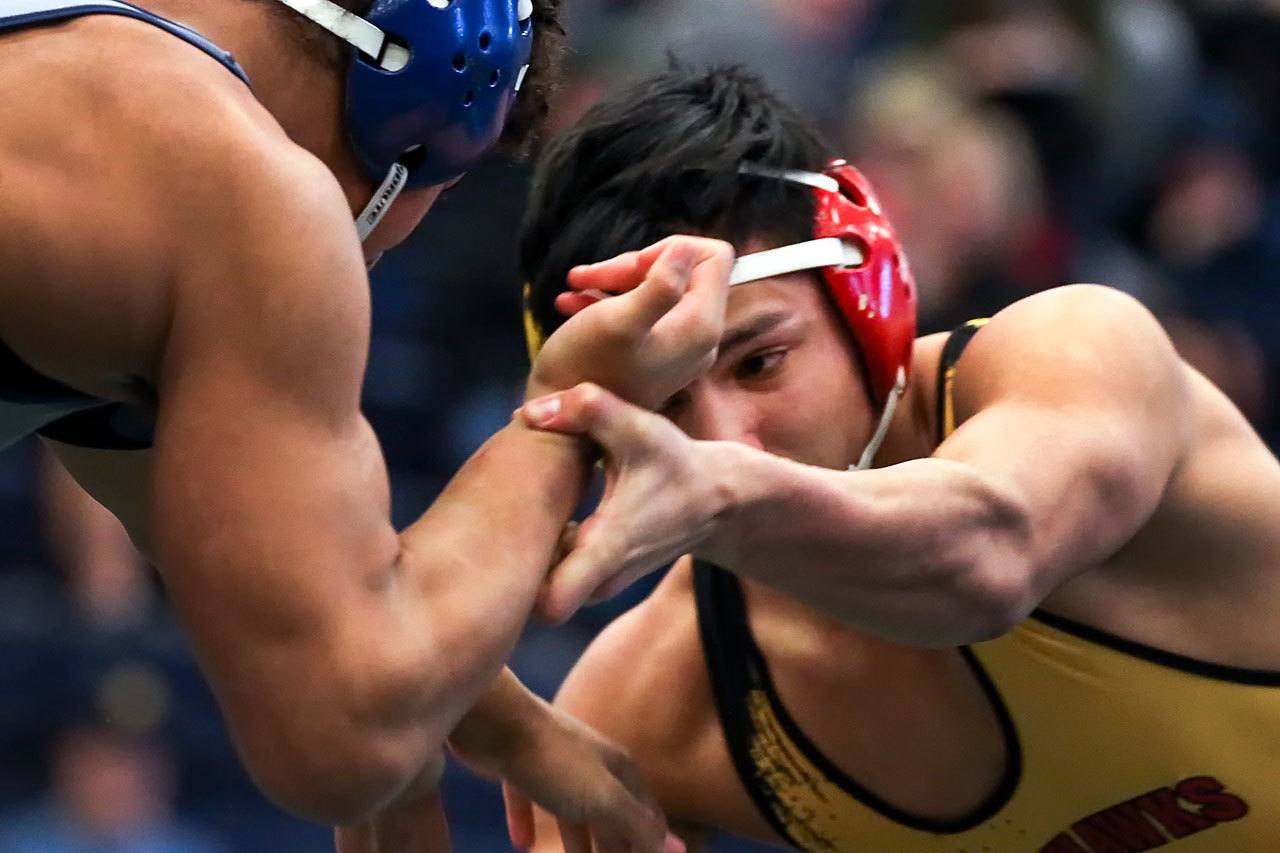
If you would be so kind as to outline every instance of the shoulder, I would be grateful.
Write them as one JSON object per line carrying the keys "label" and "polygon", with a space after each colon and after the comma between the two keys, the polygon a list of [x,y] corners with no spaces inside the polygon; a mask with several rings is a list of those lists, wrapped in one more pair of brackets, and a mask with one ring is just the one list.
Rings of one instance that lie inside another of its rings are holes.
{"label": "shoulder", "polygon": [[74,244],[69,252],[46,252],[42,263],[67,265],[50,275],[86,279],[91,257],[100,277],[119,269],[122,279],[167,278],[173,262],[212,255],[248,228],[290,224],[311,230],[316,222],[350,220],[349,209],[335,179],[319,161],[295,144],[241,80],[206,54],[155,27],[121,16],[102,15],[80,19],[51,33],[32,31],[5,37],[4,46],[12,61],[0,70],[0,84],[6,91],[5,133],[0,142],[0,173],[6,181],[4,215],[7,233],[52,246]]}
{"label": "shoulder", "polygon": [[1155,316],[1137,299],[1114,288],[1097,284],[1072,284],[1037,293],[1013,303],[993,316],[975,337],[968,350],[974,352],[1003,349],[1025,351],[1071,343],[1073,351],[1087,350],[1093,355],[1147,350],[1154,344],[1167,343],[1168,339]]}
{"label": "shoulder", "polygon": [[956,391],[957,410],[980,408],[985,404],[1016,398],[1026,402],[1058,402],[1065,406],[1140,402],[1138,395],[1149,394],[1168,402],[1183,393],[1186,380],[1184,366],[1158,319],[1136,299],[1113,288],[1092,284],[1079,284],[1056,288],[1019,300],[996,314],[971,340],[959,361]]}

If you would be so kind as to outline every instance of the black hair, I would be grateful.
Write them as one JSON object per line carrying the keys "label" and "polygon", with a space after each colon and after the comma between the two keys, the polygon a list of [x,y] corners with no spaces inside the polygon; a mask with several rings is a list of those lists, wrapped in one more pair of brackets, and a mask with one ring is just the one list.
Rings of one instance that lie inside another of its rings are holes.
{"label": "black hair", "polygon": [[566,36],[561,17],[561,0],[533,0],[533,42],[530,63],[517,99],[509,115],[498,148],[514,158],[524,158],[542,133],[549,113],[550,102],[559,84],[565,50]]}
{"label": "black hair", "polygon": [[741,174],[744,162],[782,169],[821,170],[834,155],[812,124],[770,91],[760,79],[735,66],[696,71],[676,65],[665,72],[621,90],[589,110],[578,124],[551,142],[538,162],[520,241],[520,272],[529,289],[528,307],[538,328],[547,335],[565,320],[554,308],[555,297],[564,290],[569,268],[644,247],[672,233],[691,233],[727,240],[741,251],[752,238],[778,246],[812,238],[815,200],[811,189],[790,182]]}

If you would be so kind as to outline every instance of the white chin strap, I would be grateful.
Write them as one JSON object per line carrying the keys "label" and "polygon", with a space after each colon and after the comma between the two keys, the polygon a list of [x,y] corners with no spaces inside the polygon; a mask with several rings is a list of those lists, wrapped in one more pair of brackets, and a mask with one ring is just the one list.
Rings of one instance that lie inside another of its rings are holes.
{"label": "white chin strap", "polygon": [[[367,20],[343,8],[330,0],[277,0],[291,9],[315,23],[353,47],[388,71],[394,72],[403,69],[408,63],[411,54],[407,48],[390,40],[385,32]],[[428,0],[429,4],[440,9],[447,5],[448,0]]]}
{"label": "white chin strap", "polygon": [[356,218],[356,227],[361,242],[365,241],[379,224],[407,183],[409,175],[408,169],[400,163],[395,163],[391,167],[386,177],[378,188],[371,200]]}
{"label": "white chin strap", "polygon": [[[390,40],[385,32],[367,20],[343,8],[330,0],[277,0],[283,4],[358,50],[385,70],[392,72],[401,71],[408,63],[411,54],[407,48]],[[407,183],[408,170],[398,163],[393,165],[370,201],[356,218],[357,229],[361,242],[365,241],[385,215]],[[445,8],[450,0],[426,0],[429,4],[437,8]]]}
{"label": "white chin strap", "polygon": [[906,382],[905,371],[900,366],[895,379],[895,383],[888,396],[878,426],[856,465],[850,466],[849,471],[859,471],[868,469],[872,466],[875,457],[884,441],[891,423],[899,401],[905,389]]}
{"label": "white chin strap", "polygon": [[[865,260],[859,246],[838,238],[821,238],[742,256],[735,263],[730,276],[730,287],[759,280],[806,270],[836,266],[860,266]],[[906,384],[905,372],[900,366],[894,385],[889,394],[876,429],[856,465],[848,470],[865,470],[870,468],[886,436]],[[773,178],[806,185],[829,192],[840,193],[839,183],[829,175],[798,170],[775,169],[745,162],[740,168],[741,173]]]}

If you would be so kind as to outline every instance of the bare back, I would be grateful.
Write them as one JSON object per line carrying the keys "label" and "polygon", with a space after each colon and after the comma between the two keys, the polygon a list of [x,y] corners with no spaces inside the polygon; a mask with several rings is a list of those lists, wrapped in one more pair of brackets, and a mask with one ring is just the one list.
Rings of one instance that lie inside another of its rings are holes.
{"label": "bare back", "polygon": [[[148,23],[112,15],[95,15],[0,36],[7,60],[0,72],[0,89],[6,104],[5,133],[0,138],[0,178],[5,190],[0,211],[0,338],[37,371],[106,399],[133,399],[139,381],[153,385],[168,325],[173,293],[203,254],[218,248],[203,241],[220,212],[200,208],[208,188],[226,181],[226,171],[260,156],[278,160],[292,146],[244,83],[208,55]],[[207,155],[210,137],[222,138],[225,157],[221,165]],[[300,148],[290,156],[309,158]]]}

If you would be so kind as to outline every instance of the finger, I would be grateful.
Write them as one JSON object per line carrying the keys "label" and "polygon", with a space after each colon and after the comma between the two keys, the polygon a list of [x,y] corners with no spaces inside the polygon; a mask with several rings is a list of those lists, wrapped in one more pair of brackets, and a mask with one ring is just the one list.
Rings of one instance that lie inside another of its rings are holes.
{"label": "finger", "polygon": [[692,277],[697,257],[697,247],[689,242],[671,241],[662,251],[644,276],[643,281],[634,289],[606,302],[607,306],[625,319],[623,325],[634,332],[645,333],[677,305],[685,294]]}
{"label": "finger", "polygon": [[555,309],[564,316],[570,317],[604,299],[607,295],[603,291],[593,290],[584,293],[572,292],[565,292],[557,295],[555,302]]}
{"label": "finger", "polygon": [[650,849],[643,846],[633,846],[626,839],[603,833],[595,833],[592,837],[595,853],[634,853],[651,853]]}
{"label": "finger", "polygon": [[572,551],[575,546],[578,532],[580,525],[577,521],[570,521],[566,525],[558,541],[555,555],[552,564],[557,564],[561,561]]}
{"label": "finger", "polygon": [[583,383],[569,390],[529,401],[521,408],[526,424],[531,427],[568,434],[587,434],[599,444],[609,456],[634,458],[643,448],[646,424],[658,416],[627,401],[592,383]]}
{"label": "finger", "polygon": [[574,550],[554,568],[538,596],[537,609],[541,617],[555,625],[562,624],[574,615],[589,598],[592,593],[621,571],[627,550],[625,541],[620,534],[598,517],[599,510],[580,527]]}
{"label": "finger", "polygon": [[648,265],[642,268],[639,263],[640,251],[633,251],[624,253],[604,261],[578,266],[570,269],[566,281],[569,287],[575,291],[593,289],[614,293],[624,292],[635,287],[642,281]]}
{"label": "finger", "polygon": [[668,833],[665,840],[662,853],[686,853],[686,846],[682,840],[673,834]]}
{"label": "finger", "polygon": [[438,794],[434,794],[425,799],[403,807],[398,807],[380,817],[374,822],[373,843],[368,853],[447,853],[450,849],[448,826]]}
{"label": "finger", "polygon": [[601,828],[594,836],[598,853],[663,853],[668,835],[666,823],[660,812],[647,807],[639,800],[620,790],[617,802],[626,804],[625,808],[620,808],[614,825]]}
{"label": "finger", "polygon": [[729,289],[729,282],[735,256],[732,245],[721,241],[702,240],[694,245],[696,253],[683,299],[655,324],[655,333],[661,336],[673,335],[679,338],[698,333],[711,338],[709,345],[717,343],[723,323]]}
{"label": "finger", "polygon": [[509,837],[515,850],[526,851],[531,849],[536,839],[533,805],[528,799],[506,784],[502,784],[502,790]]}
{"label": "finger", "polygon": [[638,567],[630,570],[622,572],[618,575],[608,580],[589,594],[584,603],[589,604],[597,604],[608,600],[620,594],[648,572]]}
{"label": "finger", "polygon": [[576,266],[569,271],[567,282],[572,290],[597,289],[613,293],[624,292],[638,286],[655,261],[675,238],[668,237],[640,250],[622,253],[610,259],[595,263]]}
{"label": "finger", "polygon": [[564,853],[592,853],[592,841],[590,833],[585,826],[573,823],[557,818],[557,822],[564,848]]}

